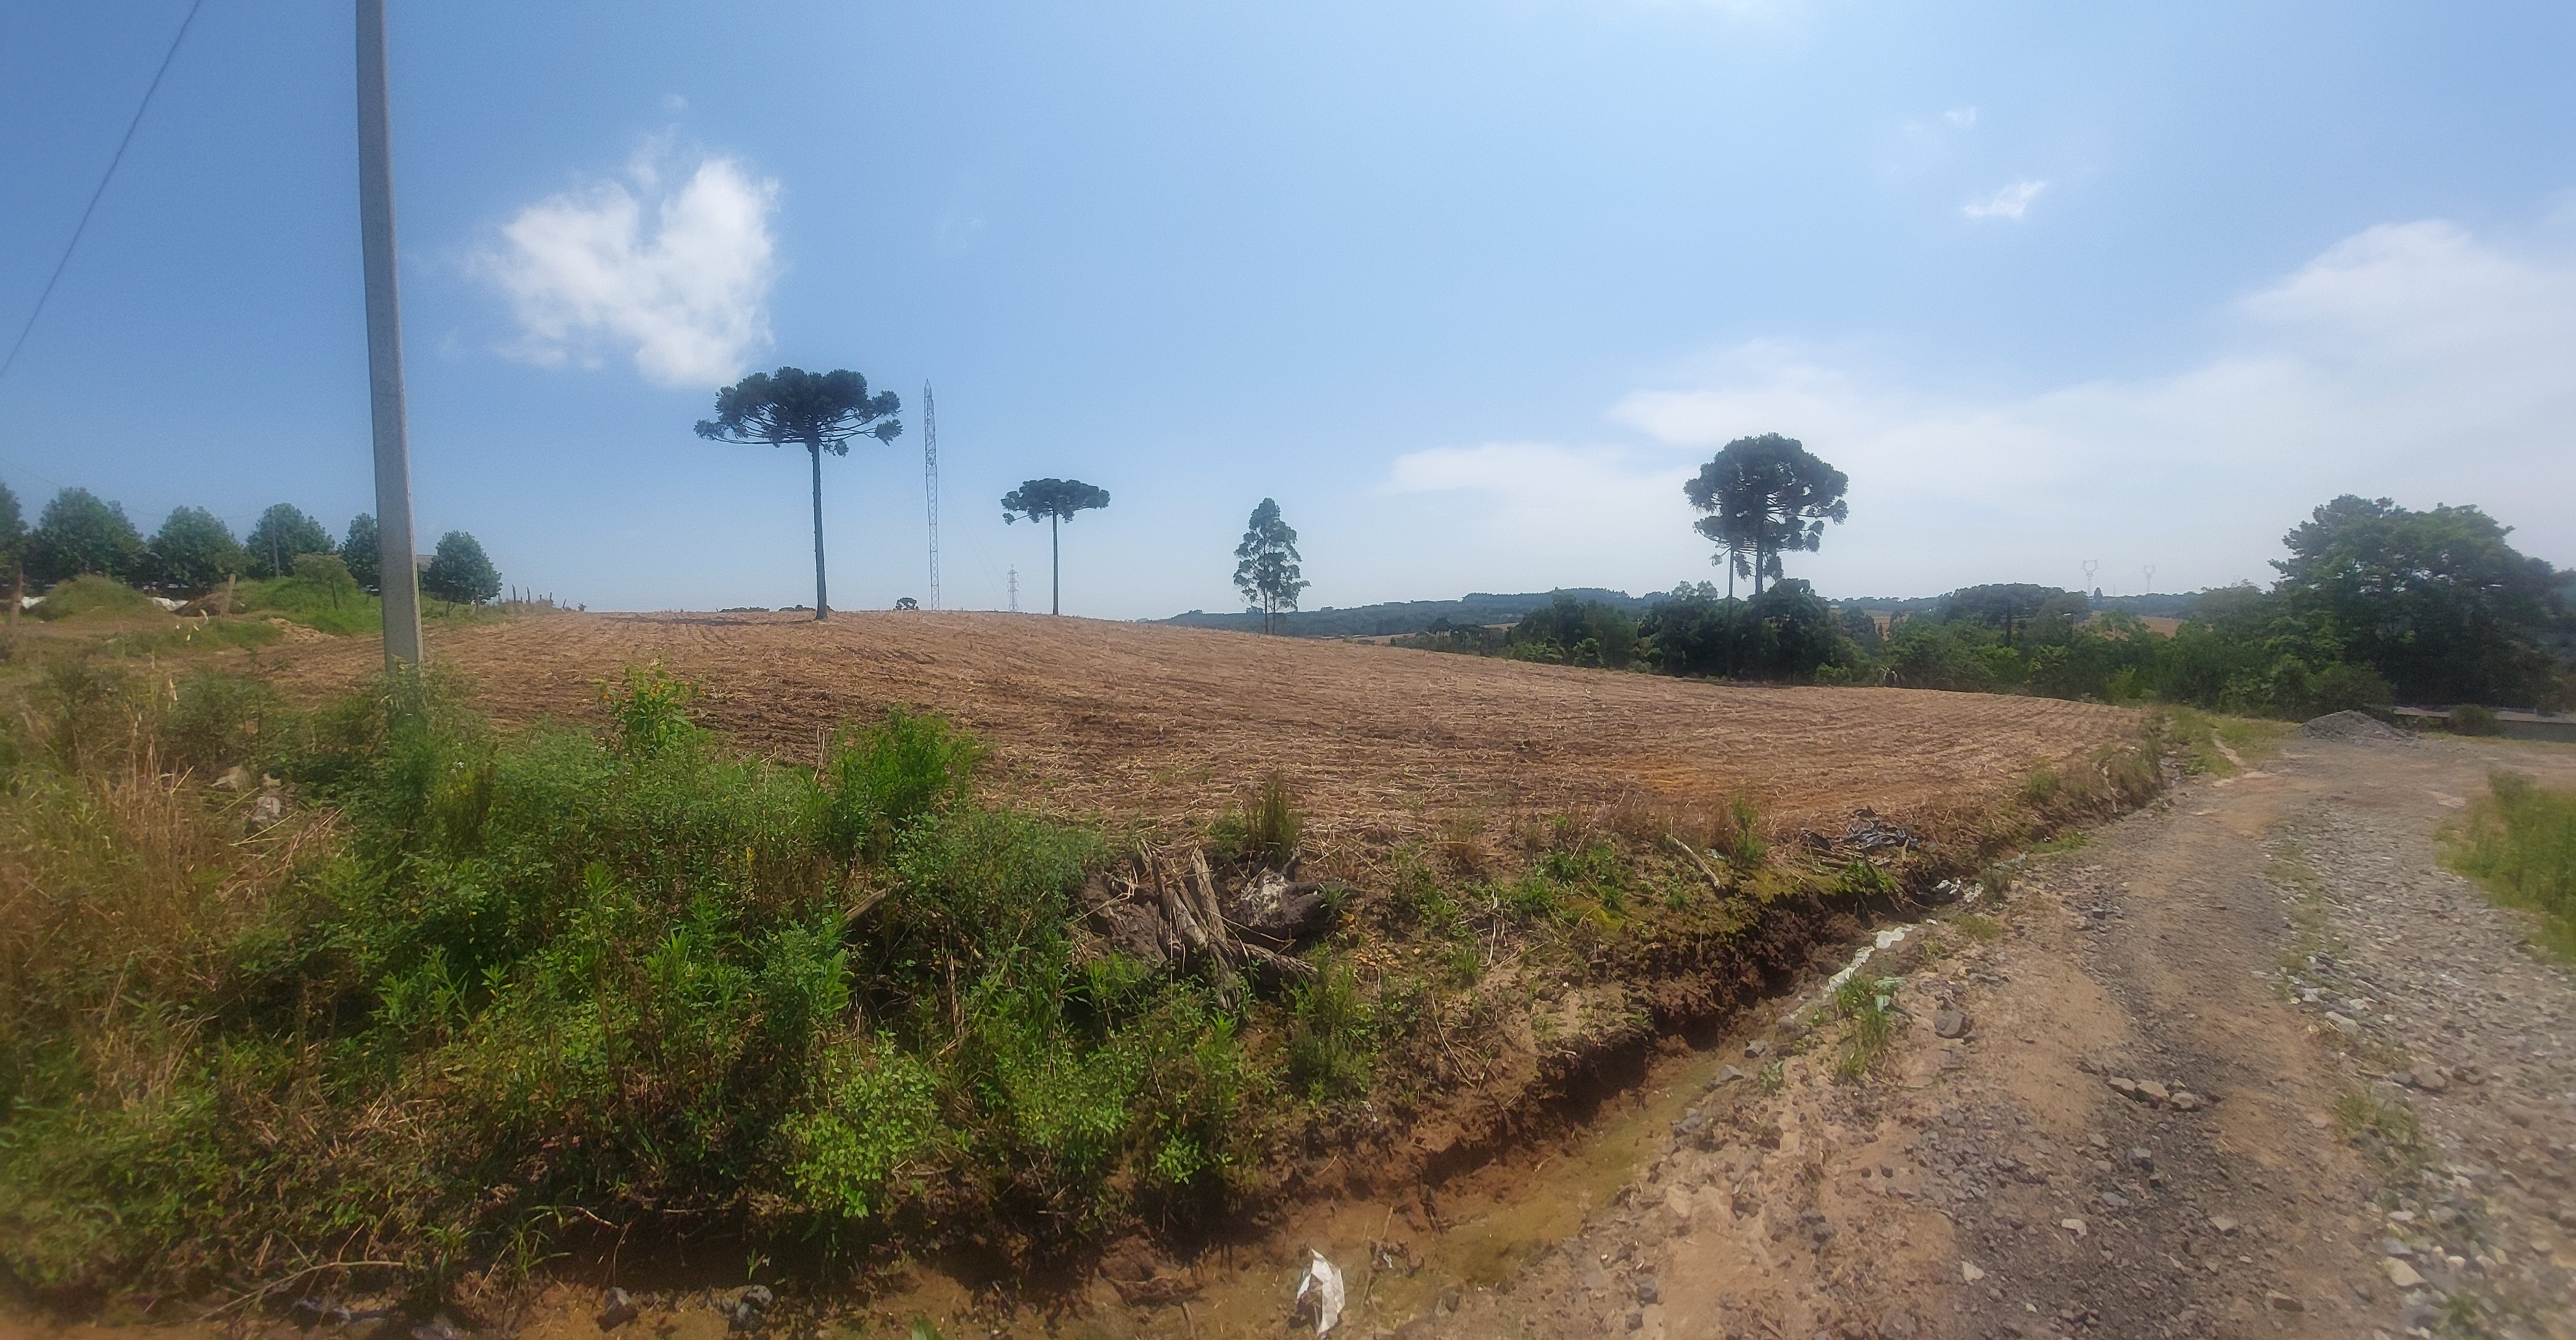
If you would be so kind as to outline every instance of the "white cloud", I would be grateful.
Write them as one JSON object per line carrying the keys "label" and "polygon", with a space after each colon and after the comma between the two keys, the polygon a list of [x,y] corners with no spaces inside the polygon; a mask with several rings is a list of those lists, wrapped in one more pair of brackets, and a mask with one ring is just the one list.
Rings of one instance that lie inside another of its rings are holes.
{"label": "white cloud", "polygon": [[1930,593],[1977,581],[2030,580],[2077,586],[2083,559],[2100,559],[2105,588],[2138,590],[2151,563],[2161,590],[2268,579],[2280,536],[2318,504],[2347,491],[2413,505],[2476,503],[2516,530],[2516,545],[2566,567],[2576,562],[2576,369],[2576,236],[2516,249],[2479,238],[2444,222],[2370,228],[2230,307],[2218,346],[2170,374],[1980,396],[1853,352],[1766,341],[1723,351],[1667,385],[1630,394],[1609,416],[1658,445],[1636,449],[1510,444],[1419,452],[1396,461],[1391,489],[1477,491],[1485,507],[1467,524],[1495,563],[1517,567],[1532,542],[1592,551],[1581,571],[1644,589],[1707,573],[1705,546],[1689,534],[1678,482],[1728,439],[1774,430],[1798,438],[1851,476],[1851,522],[1828,529],[1822,553],[1791,557],[1788,569],[1836,595]]}
{"label": "white cloud", "polygon": [[2047,183],[2041,180],[2024,180],[2005,186],[1984,200],[1970,202],[1962,206],[1962,213],[1973,219],[2000,217],[2017,221],[2023,218],[2031,202],[2046,189]]}
{"label": "white cloud", "polygon": [[1971,106],[1966,106],[1945,112],[1943,117],[1951,126],[1961,129],[1971,128],[1977,123],[1979,116],[1978,108]]}
{"label": "white cloud", "polygon": [[656,142],[634,156],[624,182],[608,182],[547,198],[523,209],[501,229],[501,244],[478,256],[475,267],[508,295],[521,333],[508,352],[542,366],[599,365],[604,351],[630,355],[643,377],[666,386],[708,386],[730,381],[770,338],[766,302],[776,271],[769,221],[780,189],[774,180],[752,177],[733,159],[710,156],[666,191],[663,146]]}

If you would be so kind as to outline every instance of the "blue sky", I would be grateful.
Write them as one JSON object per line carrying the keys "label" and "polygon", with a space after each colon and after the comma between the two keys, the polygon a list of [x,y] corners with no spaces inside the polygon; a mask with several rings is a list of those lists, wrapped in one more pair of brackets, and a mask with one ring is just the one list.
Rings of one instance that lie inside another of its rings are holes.
{"label": "blue sky", "polygon": [[[1312,606],[1578,584],[1648,589],[1713,575],[1678,482],[1732,436],[1782,431],[1852,474],[1851,520],[1789,566],[1830,594],[1919,594],[2000,579],[2172,590],[2266,576],[2281,533],[2335,493],[2485,505],[2536,555],[2576,564],[2576,12],[2563,5],[2181,4],[2151,7],[1750,0],[1433,0],[1405,5],[392,3],[395,145],[419,526],[476,532],[512,582],[606,609],[780,604],[811,597],[803,460],[692,437],[721,380],[778,364],[856,368],[906,400],[907,435],[825,467],[835,604],[862,608],[925,592],[918,393],[938,386],[947,603],[997,608],[1016,564],[1026,606],[1045,585],[1044,534],[1002,525],[997,497],[1027,476],[1075,475],[1116,497],[1066,530],[1067,612],[1126,618],[1233,605],[1230,550],[1255,502],[1275,495],[1303,536]],[[339,525],[369,505],[348,6],[209,0],[0,400],[0,474],[32,510],[65,483],[118,499],[148,529],[177,504],[206,504],[241,527],[281,498]],[[0,7],[0,337],[13,339],[187,4],[181,0]]]}

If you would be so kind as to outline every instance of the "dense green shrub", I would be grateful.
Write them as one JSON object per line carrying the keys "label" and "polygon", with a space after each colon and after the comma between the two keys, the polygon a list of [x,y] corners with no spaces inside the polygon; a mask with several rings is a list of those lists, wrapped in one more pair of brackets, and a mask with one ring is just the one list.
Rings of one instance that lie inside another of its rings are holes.
{"label": "dense green shrub", "polygon": [[[608,692],[609,730],[496,735],[438,678],[407,677],[324,711],[292,719],[258,685],[208,676],[183,680],[170,700],[132,693],[112,673],[68,663],[49,680],[0,801],[0,1269],[32,1284],[210,1287],[324,1255],[405,1261],[427,1285],[555,1233],[574,1213],[645,1227],[729,1223],[757,1237],[935,1238],[955,1224],[1053,1239],[1204,1202],[1242,1162],[1257,1073],[1245,1063],[1236,1016],[1193,980],[1152,977],[1119,959],[1077,963],[1066,929],[1096,836],[974,800],[975,744],[935,716],[898,711],[843,732],[819,771],[734,755],[688,719],[688,687],[655,671],[635,671]],[[203,770],[246,758],[288,781],[286,817],[118,760],[136,740]]]}

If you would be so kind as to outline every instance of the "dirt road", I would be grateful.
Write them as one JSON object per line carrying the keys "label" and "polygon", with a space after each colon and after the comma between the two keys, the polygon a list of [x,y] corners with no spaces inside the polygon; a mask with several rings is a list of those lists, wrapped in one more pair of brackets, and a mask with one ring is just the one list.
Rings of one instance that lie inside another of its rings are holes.
{"label": "dirt road", "polygon": [[1610,1208],[1518,1277],[1460,1294],[1455,1314],[1362,1321],[1398,1334],[1701,1337],[2575,1335],[2576,979],[2522,949],[2515,920],[2435,863],[2435,835],[2499,764],[2576,784],[2576,749],[2454,742],[2343,742],[2294,737],[2262,769],[2192,784],[2071,853],[2030,858],[2001,903],[1931,933],[1932,954],[1896,949],[1864,971],[1900,970],[1911,1023],[1872,1084],[1832,1078],[1840,1028],[1754,1034],[1674,1128],[1675,1135]]}

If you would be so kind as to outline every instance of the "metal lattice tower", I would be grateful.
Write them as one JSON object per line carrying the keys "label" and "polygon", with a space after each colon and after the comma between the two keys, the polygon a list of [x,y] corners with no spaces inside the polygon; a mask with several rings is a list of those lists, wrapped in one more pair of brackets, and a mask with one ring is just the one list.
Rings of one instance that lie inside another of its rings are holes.
{"label": "metal lattice tower", "polygon": [[1016,567],[1012,566],[1008,571],[1009,612],[1019,612],[1016,572]]}
{"label": "metal lattice tower", "polygon": [[942,608],[939,557],[939,483],[935,420],[935,405],[930,384],[925,381],[923,399],[928,551],[928,608],[935,611]]}

